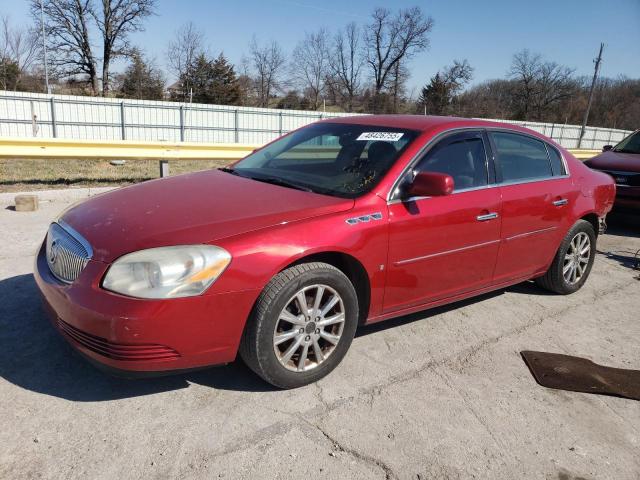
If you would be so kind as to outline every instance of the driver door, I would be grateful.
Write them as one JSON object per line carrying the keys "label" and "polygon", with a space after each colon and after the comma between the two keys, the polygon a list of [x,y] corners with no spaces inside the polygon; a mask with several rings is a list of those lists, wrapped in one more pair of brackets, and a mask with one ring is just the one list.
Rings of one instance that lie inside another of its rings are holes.
{"label": "driver door", "polygon": [[389,312],[428,303],[479,289],[491,283],[500,244],[501,202],[499,188],[490,188],[495,178],[486,151],[486,138],[481,131],[466,131],[447,136],[427,152],[414,170],[447,173],[454,179],[454,191],[451,195],[392,200],[388,206],[390,227],[388,271],[383,310]]}

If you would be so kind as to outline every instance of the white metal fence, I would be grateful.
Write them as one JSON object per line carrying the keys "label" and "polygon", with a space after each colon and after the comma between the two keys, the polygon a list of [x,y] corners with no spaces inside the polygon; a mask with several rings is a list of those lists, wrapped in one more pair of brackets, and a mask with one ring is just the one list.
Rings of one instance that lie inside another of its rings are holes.
{"label": "white metal fence", "polygon": [[[286,110],[155,101],[132,100],[0,91],[0,136],[85,139],[94,140],[132,140],[145,141],[235,143],[263,144],[284,133],[320,119],[351,115],[344,113]],[[524,126],[551,137],[566,148],[577,148],[580,127],[575,125],[496,120]],[[587,127],[581,147],[598,149],[607,144],[615,144],[631,132],[623,130]]]}

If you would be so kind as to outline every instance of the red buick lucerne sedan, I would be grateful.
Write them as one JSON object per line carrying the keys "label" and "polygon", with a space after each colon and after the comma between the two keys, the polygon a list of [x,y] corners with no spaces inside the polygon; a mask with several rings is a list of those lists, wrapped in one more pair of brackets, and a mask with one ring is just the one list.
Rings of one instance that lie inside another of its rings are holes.
{"label": "red buick lucerne sedan", "polygon": [[429,116],[363,116],[320,121],[281,137],[229,167],[151,181],[96,196],[65,211],[50,228],[36,259],[35,276],[55,326],[77,350],[106,370],[130,376],[178,371],[231,362],[239,355],[254,372],[275,386],[288,389],[313,382],[328,374],[344,358],[359,324],[371,323],[445,304],[531,279],[544,288],[560,294],[574,293],[585,283],[595,259],[596,238],[616,195],[611,176],[591,170],[549,139],[527,129],[484,121]]}

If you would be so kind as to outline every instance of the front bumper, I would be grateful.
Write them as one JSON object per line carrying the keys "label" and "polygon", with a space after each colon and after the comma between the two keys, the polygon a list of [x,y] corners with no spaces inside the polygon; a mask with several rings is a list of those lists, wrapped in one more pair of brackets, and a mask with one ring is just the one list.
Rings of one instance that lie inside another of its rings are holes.
{"label": "front bumper", "polygon": [[102,262],[90,261],[75,282],[69,285],[59,282],[50,272],[42,246],[36,258],[34,276],[43,298],[45,308],[55,328],[68,340],[70,344],[93,362],[101,365],[107,370],[138,376],[142,374],[186,370],[230,362],[235,359],[243,329],[259,290],[221,293],[207,292],[201,296],[163,300],[150,300],[130,298],[103,290],[99,284],[108,266]]}

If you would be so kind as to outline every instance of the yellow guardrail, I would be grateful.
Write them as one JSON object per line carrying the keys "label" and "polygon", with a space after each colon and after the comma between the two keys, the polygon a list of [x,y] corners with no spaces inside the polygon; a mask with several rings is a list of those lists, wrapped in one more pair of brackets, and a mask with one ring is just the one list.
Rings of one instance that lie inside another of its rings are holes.
{"label": "yellow guardrail", "polygon": [[0,157],[11,158],[85,158],[108,159],[188,159],[192,160],[205,159],[213,159],[234,160],[242,158],[251,152],[260,145],[210,143],[174,142],[108,141],[56,139],[20,138],[5,137],[0,139]]}
{"label": "yellow guardrail", "polygon": [[574,155],[577,158],[581,160],[585,160],[593,157],[597,155],[602,152],[602,150],[588,149],[568,149],[568,151]]}
{"label": "yellow guardrail", "polygon": [[[193,160],[206,159],[236,160],[244,157],[260,146],[253,144],[233,144],[217,143],[124,141],[120,140],[108,141],[57,139],[23,138],[6,137],[0,139],[0,157],[9,158],[85,158],[108,159],[158,159],[162,160],[185,159]],[[570,149],[569,151],[579,159],[588,159],[598,154],[601,150],[584,150]]]}

